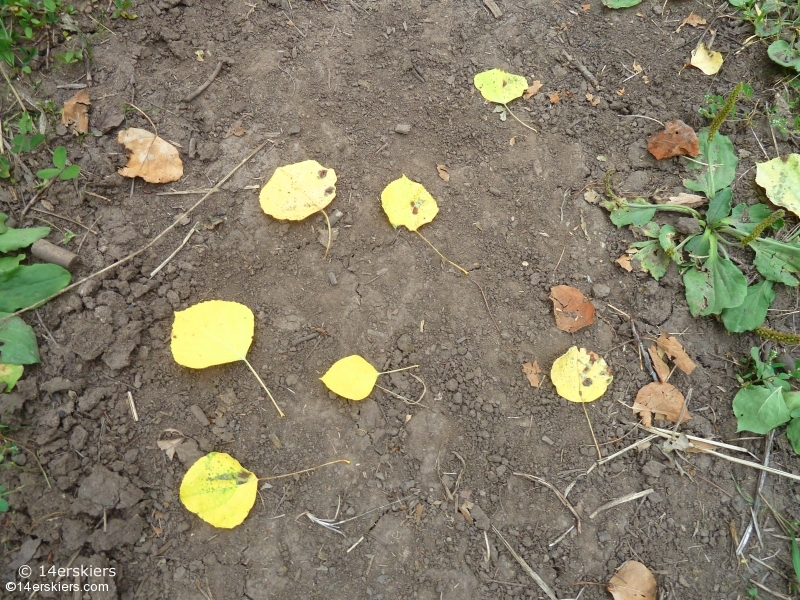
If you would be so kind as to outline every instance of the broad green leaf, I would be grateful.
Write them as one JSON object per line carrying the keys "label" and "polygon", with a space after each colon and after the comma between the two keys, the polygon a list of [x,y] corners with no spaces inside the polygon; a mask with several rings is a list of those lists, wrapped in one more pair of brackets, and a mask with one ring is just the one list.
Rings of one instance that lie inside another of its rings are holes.
{"label": "broad green leaf", "polygon": [[40,170],[36,172],[37,177],[44,180],[50,179],[59,175],[63,171],[58,168],[46,168]]}
{"label": "broad green leaf", "polygon": [[632,259],[638,262],[641,270],[649,272],[654,279],[659,280],[664,276],[669,265],[670,259],[661,247],[659,241],[654,240],[650,241],[633,243],[628,250],[628,253]]}
{"label": "broad green leaf", "polygon": [[602,4],[607,7],[613,9],[629,8],[640,4],[642,0],[602,0]]}
{"label": "broad green leaf", "polygon": [[706,316],[710,314],[719,314],[723,309],[737,307],[743,302],[747,294],[747,281],[743,274],[730,259],[718,256],[716,237],[711,237],[710,256],[705,262],[703,271],[694,267],[690,268],[684,275],[687,302],[693,316]]}
{"label": "broad green leaf", "polygon": [[775,293],[772,288],[773,284],[770,280],[765,280],[747,288],[747,294],[743,302],[739,306],[724,309],[721,314],[722,321],[728,331],[739,333],[755,329],[765,322],[768,309],[775,297]]}
{"label": "broad green leaf", "polygon": [[47,227],[39,227],[16,229],[8,227],[4,233],[0,234],[0,252],[9,252],[29,246],[38,240],[47,236],[51,229]]}
{"label": "broad green leaf", "polygon": [[6,232],[8,228],[5,224],[6,221],[8,217],[9,216],[4,213],[0,212],[0,234],[2,234]]}
{"label": "broad green leaf", "polygon": [[[800,418],[793,418],[787,427],[786,432],[787,437],[796,453],[800,455]],[[796,542],[794,542],[793,553],[793,561],[796,571],[800,573],[800,551],[795,555],[796,547]]]}
{"label": "broad green leaf", "polygon": [[334,170],[323,166],[314,160],[307,160],[277,168],[260,193],[260,206],[265,213],[278,219],[301,220],[325,208],[336,197],[336,188],[337,176]]}
{"label": "broad green leaf", "polygon": [[40,359],[36,337],[33,329],[18,316],[12,316],[8,313],[0,313],[0,350],[0,362],[11,364],[25,365],[39,363]]}
{"label": "broad green leaf", "polygon": [[15,136],[12,141],[11,148],[11,152],[15,154],[19,154],[23,152],[27,152],[35,148],[44,141],[45,135],[41,134],[37,134],[32,136],[22,135]]}
{"label": "broad green leaf", "polygon": [[710,255],[711,238],[716,234],[710,229],[706,228],[702,235],[697,235],[690,237],[684,245],[685,250],[692,256],[704,260]]}
{"label": "broad green leaf", "polygon": [[20,262],[25,258],[25,254],[21,254],[16,256],[9,256],[0,258],[0,272],[5,271],[9,271],[17,268]]}
{"label": "broad green leaf", "polygon": [[251,344],[254,332],[254,317],[252,311],[245,305],[235,302],[213,300],[198,303],[182,311],[175,312],[171,338],[171,352],[176,362],[183,366],[198,369],[244,360]]}
{"label": "broad green leaf", "polygon": [[74,164],[67,167],[64,171],[60,173],[59,178],[62,180],[68,180],[76,178],[80,172],[80,166],[75,164]]}
{"label": "broad green leaf", "polygon": [[[782,66],[795,69],[796,71],[800,71],[800,49],[795,45],[791,45],[786,41],[781,39],[771,43],[767,50],[769,57],[775,62]],[[780,24],[777,29],[780,30]]]}
{"label": "broad green leaf", "polygon": [[798,286],[798,281],[793,274],[800,273],[800,244],[796,242],[787,243],[778,241],[772,238],[759,238],[748,244],[756,253],[753,263],[761,275],[770,280],[783,283],[790,287]]}
{"label": "broad green leaf", "polygon": [[393,181],[386,186],[381,194],[382,207],[394,229],[402,225],[412,231],[416,231],[421,226],[431,222],[438,213],[438,206],[435,200],[423,185],[408,179],[405,175]]}
{"label": "broad green leaf", "polygon": [[731,211],[732,195],[732,191],[729,186],[718,191],[714,197],[710,201],[706,214],[706,219],[709,226],[715,226],[724,219],[728,217]]}
{"label": "broad green leaf", "polygon": [[523,77],[518,75],[508,73],[499,69],[492,69],[475,75],[473,82],[475,86],[481,93],[484,98],[490,102],[501,104],[505,104],[521,96],[528,88],[527,80]]}
{"label": "broad green leaf", "polygon": [[59,170],[64,169],[66,165],[67,155],[67,151],[64,146],[60,146],[55,149],[53,155],[53,163]]}
{"label": "broad green leaf", "polygon": [[788,391],[784,391],[783,397],[788,409],[790,413],[793,418],[797,415],[794,414],[800,409],[800,392]]}
{"label": "broad green leaf", "polygon": [[676,230],[672,225],[666,224],[660,228],[658,237],[660,246],[665,252],[667,256],[671,258],[676,252],[675,238],[677,234]]}
{"label": "broad green leaf", "polygon": [[628,225],[632,225],[636,227],[643,227],[653,218],[656,212],[656,208],[640,198],[636,198],[619,206],[611,201],[602,203],[610,212],[610,220],[618,227],[622,227]]}
{"label": "broad green leaf", "polygon": [[740,389],[733,400],[733,412],[737,419],[737,431],[749,431],[760,434],[764,434],[790,420],[790,414],[782,395],[784,391],[780,388],[771,389],[763,386],[754,386]]}
{"label": "broad green leaf", "polygon": [[551,369],[551,379],[556,388],[558,394],[569,401],[578,403],[591,402],[601,397],[613,380],[612,374],[603,358],[591,351],[573,346],[564,354],[555,360]]}
{"label": "broad green leaf", "polygon": [[796,215],[800,215],[800,154],[789,154],[788,156],[774,159],[764,163],[757,163],[756,183],[763,187],[768,198],[775,204],[785,208]]}
{"label": "broad green leaf", "polygon": [[25,368],[21,365],[9,364],[0,363],[0,393],[13,391],[14,386],[23,374]]}
{"label": "broad green leaf", "polygon": [[365,399],[372,391],[380,373],[368,362],[359,355],[352,355],[335,362],[321,379],[326,386],[336,394],[350,400],[357,401]]}
{"label": "broad green leaf", "polygon": [[[696,160],[706,164],[700,167],[702,171],[696,180],[684,180],[684,186],[693,191],[702,192],[709,198],[713,199],[717,191],[727,187],[733,182],[738,161],[733,145],[728,137],[719,133],[714,136],[710,145],[708,141],[708,128],[705,128],[698,133],[699,144],[701,153]],[[697,168],[697,163],[690,163],[690,168]]]}
{"label": "broad green leaf", "polygon": [[31,266],[21,266],[16,269],[0,272],[0,312],[12,312],[35,304],[58,292],[68,285],[71,279],[71,274],[61,267],[53,264],[36,264]]}
{"label": "broad green leaf", "polygon": [[692,316],[698,316],[709,307],[709,298],[713,296],[713,288],[710,282],[709,273],[705,271],[702,271],[695,267],[691,267],[683,275],[686,299]]}
{"label": "broad green leaf", "polygon": [[[772,209],[761,203],[749,206],[744,204],[736,205],[733,209],[730,216],[723,219],[720,224],[729,226],[745,236],[750,235],[757,225],[772,214]],[[777,227],[779,222],[775,222],[772,226]]]}
{"label": "broad green leaf", "polygon": [[220,528],[232,528],[242,523],[249,513],[255,501],[258,485],[258,479],[253,473],[243,468],[239,462],[228,454],[212,452],[197,460],[189,469],[182,480],[180,488],[180,498],[185,507],[213,526]]}

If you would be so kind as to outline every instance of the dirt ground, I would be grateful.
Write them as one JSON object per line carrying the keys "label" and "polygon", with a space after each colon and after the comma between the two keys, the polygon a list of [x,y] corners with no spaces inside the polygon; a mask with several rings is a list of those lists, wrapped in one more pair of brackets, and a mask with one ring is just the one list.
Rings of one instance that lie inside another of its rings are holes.
{"label": "dirt ground", "polygon": [[[536,390],[527,383],[520,366],[535,359],[547,373],[553,360],[573,344],[599,352],[614,372],[606,396],[586,407],[604,456],[645,437],[628,405],[650,376],[642,370],[628,320],[610,305],[635,317],[644,339],[675,333],[699,366],[691,376],[676,372],[670,381],[692,395],[687,433],[747,446],[760,462],[764,437],[737,434],[731,407],[738,363],[757,339],[728,333],[712,318],[691,318],[675,266],[661,282],[623,270],[614,262],[633,239],[582,196],[588,188],[601,191],[603,174],[616,168],[615,187],[629,195],[680,191],[685,166],[679,159],[654,161],[645,138],[661,127],[653,120],[680,118],[697,129],[707,122],[697,113],[705,93],[727,94],[739,80],[754,87],[754,100],[772,100],[780,75],[759,44],[742,48],[752,31],[708,3],[646,1],[633,9],[612,11],[593,1],[497,0],[503,16],[495,18],[480,0],[138,0],[137,19],[109,21],[110,32],[81,14],[76,19],[92,38],[92,124],[97,130],[123,112],[125,126],[153,128],[131,102],[151,119],[161,137],[179,146],[186,172],[172,185],[133,184],[115,172],[126,161],[117,128],[78,140],[62,130],[61,142],[82,171],[78,193],[71,182],[56,184],[44,207],[87,225],[67,246],[80,254],[79,279],[142,247],[202,196],[156,194],[171,190],[207,190],[265,140],[272,140],[174,230],[132,262],[57,298],[26,319],[37,331],[43,359],[2,403],[9,435],[36,452],[50,483],[25,451],[0,473],[12,509],[2,518],[3,581],[21,581],[15,570],[24,563],[34,568],[30,583],[54,582],[41,568],[88,565],[114,568],[116,574],[64,579],[71,583],[109,583],[109,592],[78,593],[73,598],[173,599],[357,598],[438,600],[477,598],[546,598],[499,540],[495,527],[558,597],[591,600],[611,597],[603,586],[629,558],[646,563],[659,583],[659,599],[745,599],[751,578],[788,597],[789,545],[768,513],[761,514],[761,542],[754,536],[745,565],[732,554],[751,509],[758,471],[707,455],[690,455],[682,476],[656,444],[632,450],[586,473],[598,460],[583,408],[559,398],[549,380]],[[287,415],[282,420],[243,363],[195,371],[180,367],[170,357],[172,311],[209,299],[241,301],[256,313],[256,338],[248,356]],[[293,472],[336,459],[352,461],[270,482],[241,527],[215,530],[180,505],[178,485],[191,462],[207,451],[228,452],[260,477]],[[326,232],[323,217],[282,224],[261,212],[257,193],[277,167],[309,158],[337,171],[336,198],[329,209],[341,212],[327,260],[318,238]],[[422,231],[468,278],[443,261],[415,234],[389,226],[379,201],[381,189],[403,174],[424,184],[439,202],[440,214]],[[360,353],[381,371],[415,364],[423,385],[408,372],[382,376],[379,389],[361,403],[339,400],[318,379],[336,359]],[[496,66],[542,82],[541,92],[510,107],[539,131],[531,132],[510,117],[502,122],[471,85],[474,73]],[[741,153],[735,195],[741,202],[755,200],[754,162],[776,154],[767,124],[762,118],[723,127]],[[552,285],[574,285],[595,302],[595,324],[572,335],[556,329],[549,294]],[[75,92],[56,86],[82,80],[84,65],[43,69],[14,85],[33,98],[61,104]],[[683,64],[708,27],[675,29],[692,10],[708,19],[725,67],[713,78]],[[763,494],[774,509],[800,520],[800,490],[768,476]],[[770,326],[795,332],[796,297],[783,289],[770,314]],[[800,473],[800,464],[784,436],[775,436],[771,465]],[[543,477],[563,492],[568,485],[582,528],[551,491],[513,473]],[[204,226],[157,276],[148,278],[198,221]],[[343,537],[300,515],[345,519],[378,509],[342,525]],[[653,488],[647,497],[590,516],[598,507],[620,496]],[[155,442],[180,430],[186,437],[172,461]],[[209,77],[219,60],[225,66],[204,93],[191,102],[181,101]],[[569,53],[600,80],[598,90],[562,56]],[[14,217],[21,205],[3,188],[2,209]],[[776,140],[779,151],[795,151],[792,140]],[[130,391],[140,418],[134,422],[127,402]],[[442,181],[436,164],[447,165],[450,182]],[[398,124],[410,124],[409,134],[394,133]],[[455,506],[468,502],[470,521]]]}

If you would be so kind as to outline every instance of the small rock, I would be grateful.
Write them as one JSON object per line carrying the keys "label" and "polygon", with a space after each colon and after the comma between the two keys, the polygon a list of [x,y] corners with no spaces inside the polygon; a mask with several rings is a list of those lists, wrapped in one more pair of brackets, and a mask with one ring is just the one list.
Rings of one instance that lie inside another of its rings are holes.
{"label": "small rock", "polygon": [[642,471],[646,476],[654,478],[658,478],[663,472],[666,467],[664,464],[655,460],[650,460],[642,469]]}
{"label": "small rock", "polygon": [[106,552],[116,547],[136,543],[141,535],[145,525],[144,521],[138,514],[127,521],[120,519],[110,519],[107,523],[106,532],[102,528],[95,531],[90,538],[91,545],[96,552]]}
{"label": "small rock", "polygon": [[298,135],[301,131],[301,127],[298,125],[293,125],[288,128],[288,134],[291,135]]}
{"label": "small rock", "polygon": [[328,278],[331,285],[337,285],[337,280],[335,274],[332,272],[328,272]]}
{"label": "small rock", "polygon": [[555,443],[552,439],[545,435],[543,435],[541,439],[543,442],[551,446],[553,446]]}
{"label": "small rock", "polygon": [[187,468],[191,467],[195,462],[201,458],[204,454],[198,447],[198,443],[192,439],[188,439],[176,447],[176,455],[183,465]]}
{"label": "small rock", "polygon": [[455,379],[451,379],[447,381],[446,385],[446,389],[451,392],[456,392],[458,389],[458,383]]}
{"label": "small rock", "polygon": [[611,290],[609,286],[601,283],[593,285],[592,289],[593,295],[597,298],[605,298],[609,295]]}
{"label": "small rock", "polygon": [[502,196],[502,191],[499,189],[494,187],[490,187],[489,190],[491,194],[498,197]]}
{"label": "small rock", "polygon": [[488,530],[491,525],[489,518],[481,508],[479,505],[475,504],[470,510],[471,515],[477,528],[483,530]]}
{"label": "small rock", "polygon": [[205,427],[210,425],[210,422],[201,408],[196,404],[194,404],[188,407],[189,413],[194,416],[201,426]]}
{"label": "small rock", "polygon": [[406,123],[398,123],[395,128],[394,131],[399,134],[406,135],[410,133],[411,129],[411,125]]}
{"label": "small rock", "polygon": [[73,383],[73,382],[62,377],[56,377],[44,383],[40,387],[41,390],[49,394],[59,392],[72,390],[78,392],[82,391],[85,386],[85,380],[81,379]]}
{"label": "small rock", "polygon": [[402,334],[398,339],[396,345],[399,350],[404,353],[409,353],[414,351],[414,346],[410,335],[406,334]]}

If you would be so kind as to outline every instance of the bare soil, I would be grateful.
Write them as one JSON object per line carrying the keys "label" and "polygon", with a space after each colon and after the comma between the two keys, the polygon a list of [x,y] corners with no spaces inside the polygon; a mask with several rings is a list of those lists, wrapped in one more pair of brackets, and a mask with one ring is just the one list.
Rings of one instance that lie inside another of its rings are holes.
{"label": "bare soil", "polygon": [[[37,455],[50,484],[25,450],[0,472],[0,483],[16,491],[3,518],[4,580],[21,581],[13,569],[89,565],[116,568],[115,577],[69,580],[110,584],[110,591],[73,598],[266,599],[271,598],[375,598],[375,599],[545,598],[496,536],[494,526],[560,598],[609,598],[603,585],[626,559],[641,560],[656,574],[661,598],[745,599],[751,579],[790,597],[789,545],[768,511],[760,514],[761,540],[754,536],[744,565],[732,553],[750,515],[758,472],[709,455],[688,455],[681,474],[654,442],[586,472],[599,458],[582,407],[557,397],[548,377],[539,389],[528,385],[520,366],[538,360],[544,371],[573,344],[601,353],[615,376],[604,398],[585,406],[604,456],[645,437],[629,407],[636,391],[651,380],[641,367],[629,320],[611,307],[635,317],[645,341],[666,331],[676,335],[699,366],[690,377],[675,371],[670,381],[693,396],[684,432],[747,446],[760,461],[764,437],[737,434],[731,406],[739,363],[758,339],[729,333],[713,318],[692,319],[675,268],[660,283],[614,263],[633,238],[583,197],[612,167],[626,195],[680,192],[685,167],[680,159],[656,161],[646,151],[646,137],[674,117],[698,128],[706,123],[697,111],[705,93],[727,94],[738,81],[749,81],[758,100],[773,101],[775,81],[782,75],[768,60],[763,45],[741,46],[752,30],[703,2],[646,0],[634,9],[610,11],[594,1],[497,0],[503,16],[495,19],[480,0],[180,0],[136,1],[137,19],[108,21],[106,29],[80,14],[78,25],[92,33],[92,126],[123,112],[124,125],[152,129],[181,149],[185,174],[175,185],[133,184],[116,173],[126,160],[114,128],[79,140],[62,130],[71,160],[82,166],[78,189],[69,181],[53,186],[41,207],[93,227],[95,235],[56,217],[33,213],[79,234],[68,245],[82,259],[75,278],[85,276],[144,246],[201,196],[156,194],[170,190],[207,190],[266,139],[273,140],[160,242],[121,268],[89,281],[27,316],[39,336],[43,362],[2,399],[8,434]],[[193,371],[171,359],[169,340],[173,312],[210,298],[249,305],[258,318],[250,358],[287,415],[281,419],[243,363]],[[270,483],[243,524],[233,530],[216,530],[189,512],[179,502],[178,487],[187,468],[205,451],[228,452],[259,476],[288,473],[340,458],[344,463]],[[326,232],[321,215],[302,222],[276,222],[258,204],[258,191],[278,166],[310,158],[336,170],[339,179],[332,209],[342,211],[327,260],[320,239]],[[392,229],[379,205],[382,187],[404,174],[424,184],[439,202],[440,213],[423,234],[452,260],[469,270],[467,278],[441,259],[413,232]],[[361,403],[329,394],[318,379],[336,359],[360,353],[381,371],[416,364],[424,387],[408,371],[381,377],[379,389]],[[510,106],[535,132],[510,118],[502,122],[472,86],[472,76],[495,66],[542,81],[539,94]],[[765,119],[723,128],[741,155],[734,195],[740,202],[756,199],[753,163],[776,153]],[[597,307],[597,323],[572,335],[556,329],[548,290],[559,283],[578,287]],[[79,80],[83,64],[36,71],[34,77],[13,82],[29,98],[62,103],[75,92],[57,86]],[[709,27],[717,32],[714,46],[727,60],[719,76],[709,77],[683,63]],[[769,475],[763,496],[778,513],[800,520],[798,487]],[[795,294],[781,291],[769,325],[795,332]],[[771,465],[800,473],[800,463],[782,434],[775,437]],[[581,517],[581,530],[553,492],[513,473],[544,477],[568,496]],[[208,225],[152,280],[149,276],[198,222]],[[171,461],[156,443],[169,427],[187,438]],[[344,538],[301,515],[345,519],[382,507],[342,526]],[[652,488],[645,498],[588,516],[606,501]],[[223,61],[220,75],[192,102],[182,102]],[[708,27],[675,29],[692,10],[707,18]],[[600,80],[598,90],[563,56],[564,49]],[[2,189],[2,210],[18,216],[22,201]],[[782,155],[795,150],[792,140],[775,141]],[[13,96],[4,92],[3,110],[13,111]],[[450,180],[440,179],[436,164],[446,165]],[[226,135],[239,120],[246,133]],[[394,133],[398,124],[410,124],[410,133]],[[128,391],[140,420],[131,419]]]}

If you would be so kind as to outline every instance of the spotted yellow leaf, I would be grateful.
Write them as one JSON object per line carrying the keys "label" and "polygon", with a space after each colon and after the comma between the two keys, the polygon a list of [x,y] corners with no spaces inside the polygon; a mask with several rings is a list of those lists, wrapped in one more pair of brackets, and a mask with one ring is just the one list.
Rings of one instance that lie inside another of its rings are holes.
{"label": "spotted yellow leaf", "polygon": [[598,355],[591,351],[573,346],[563,355],[556,360],[551,369],[551,379],[561,397],[573,402],[591,402],[601,397],[605,392],[612,381],[613,377],[605,361]]}
{"label": "spotted yellow leaf", "polygon": [[481,93],[484,98],[490,102],[501,104],[505,104],[523,95],[528,89],[528,84],[526,78],[518,75],[508,73],[499,69],[492,69],[474,75],[474,84]]}
{"label": "spotted yellow leaf", "polygon": [[435,200],[424,186],[407,178],[404,174],[402,177],[388,184],[381,194],[382,206],[392,226],[396,228],[402,225],[415,232],[420,226],[431,222],[438,213],[438,206]]}
{"label": "spotted yellow leaf", "polygon": [[278,219],[301,220],[326,207],[335,198],[337,177],[334,170],[324,167],[314,160],[308,160],[278,168],[260,193],[260,203],[264,212]]}
{"label": "spotted yellow leaf", "polygon": [[704,43],[700,43],[691,54],[691,65],[696,67],[702,71],[705,75],[713,75],[719,72],[723,63],[723,58],[721,53],[708,49]]}

